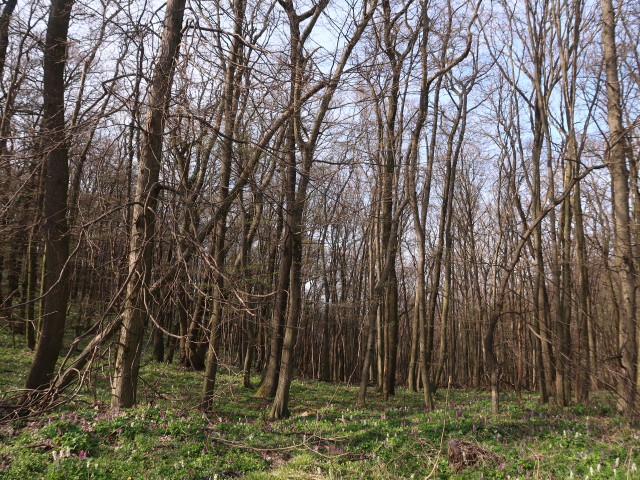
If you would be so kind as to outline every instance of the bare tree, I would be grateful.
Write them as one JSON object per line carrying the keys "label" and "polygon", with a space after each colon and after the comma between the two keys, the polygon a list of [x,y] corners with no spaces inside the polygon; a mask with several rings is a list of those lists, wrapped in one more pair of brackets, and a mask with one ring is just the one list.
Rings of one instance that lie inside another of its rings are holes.
{"label": "bare tree", "polygon": [[637,387],[636,382],[637,357],[638,353],[636,331],[637,316],[635,271],[631,246],[631,234],[629,174],[626,156],[626,132],[622,123],[620,84],[618,76],[618,58],[616,49],[615,22],[615,13],[612,0],[602,0],[602,34],[603,56],[606,78],[607,106],[607,119],[609,130],[606,158],[610,174],[613,193],[612,205],[614,222],[614,270],[620,285],[620,316],[618,346],[619,369],[618,384],[619,401],[617,407],[620,412],[631,414],[636,408]]}
{"label": "bare tree", "polygon": [[[291,91],[291,102],[293,109],[290,137],[286,144],[288,159],[285,193],[288,206],[287,223],[288,233],[291,239],[291,265],[287,319],[285,327],[278,385],[270,413],[271,418],[283,418],[289,416],[289,392],[293,374],[294,352],[302,303],[302,263],[303,215],[307,199],[307,188],[317,146],[322,133],[323,123],[352,53],[369,23],[376,8],[376,2],[362,2],[354,30],[346,42],[329,77],[320,84],[325,87],[310,127],[306,130],[302,121],[303,95],[305,67],[307,62],[304,46],[318,19],[329,2],[324,0],[302,14],[297,13],[292,2],[288,0],[278,0],[288,18],[290,39]],[[297,171],[294,146],[299,149],[302,162],[299,182],[296,181]],[[301,29],[302,23],[308,19],[308,24]]]}
{"label": "bare tree", "polygon": [[159,178],[161,164],[165,119],[170,100],[171,86],[179,51],[185,5],[185,0],[169,0],[166,7],[160,51],[151,82],[148,110],[144,127],[137,178],[130,238],[128,266],[129,271],[125,305],[115,363],[111,404],[115,407],[130,407],[135,404],[139,365],[144,334],[148,320],[151,298],[149,291],[152,270],[153,248],[157,200],[160,189]]}
{"label": "bare tree", "polygon": [[45,239],[46,258],[44,291],[46,295],[44,306],[42,324],[33,362],[24,387],[30,390],[40,390],[48,386],[53,374],[56,362],[62,348],[68,300],[68,283],[69,238],[67,214],[67,198],[69,175],[68,142],[65,120],[64,110],[65,79],[64,75],[67,51],[67,37],[73,0],[53,0],[50,9],[45,46],[43,76],[43,122],[41,134],[41,145],[45,150],[44,219],[43,231]]}

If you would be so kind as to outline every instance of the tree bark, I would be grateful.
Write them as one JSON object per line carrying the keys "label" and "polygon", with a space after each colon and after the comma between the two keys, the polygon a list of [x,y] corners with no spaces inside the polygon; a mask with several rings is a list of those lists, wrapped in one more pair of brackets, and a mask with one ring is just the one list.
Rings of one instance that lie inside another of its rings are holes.
{"label": "tree bark", "polygon": [[0,79],[3,78],[4,69],[9,40],[9,25],[14,11],[17,4],[17,0],[6,0],[4,3],[4,7],[0,16]]}
{"label": "tree bark", "polygon": [[40,390],[50,383],[63,342],[68,296],[68,270],[66,266],[69,259],[69,236],[67,220],[67,199],[69,175],[68,141],[65,126],[64,103],[65,83],[64,72],[66,64],[67,37],[73,0],[52,0],[46,35],[43,74],[43,126],[41,134],[41,144],[45,151],[44,218],[43,232],[45,237],[46,259],[44,286],[45,297],[40,335],[35,352],[35,356],[24,387],[29,390]]}
{"label": "tree bark", "polygon": [[[244,44],[242,40],[246,4],[245,0],[238,0],[233,3],[234,17],[234,34],[227,62],[225,76],[225,88],[223,100],[224,130],[222,137],[222,152],[218,198],[219,205],[224,205],[229,193],[233,154],[233,141],[238,111],[238,98],[240,93],[237,76],[239,70],[242,75],[242,67],[244,63],[242,56]],[[215,269],[214,276],[214,296],[207,354],[206,358],[205,375],[202,391],[202,407],[209,410],[212,405],[212,397],[215,386],[218,357],[218,333],[222,320],[224,297],[224,269],[226,254],[226,239],[228,207],[224,206],[218,209],[216,213],[217,218],[214,234],[215,239],[214,248]]]}
{"label": "tree bark", "polygon": [[[342,52],[328,81],[324,82],[325,88],[311,126],[308,130],[303,126],[302,119],[303,96],[305,67],[308,61],[303,50],[305,41],[311,33],[318,19],[328,4],[328,0],[323,0],[305,13],[297,14],[293,2],[289,0],[277,0],[288,16],[291,47],[290,54],[291,76],[292,133],[295,140],[291,145],[300,150],[302,162],[299,183],[296,191],[295,150],[287,152],[290,156],[288,168],[294,168],[288,174],[286,194],[292,201],[289,213],[291,224],[286,225],[291,228],[292,250],[289,302],[278,385],[270,414],[272,418],[278,419],[288,416],[288,402],[293,370],[293,355],[297,334],[302,298],[302,284],[301,271],[302,265],[303,215],[307,199],[307,189],[315,152],[321,133],[322,125],[350,56],[369,22],[375,9],[375,2],[362,4],[362,16]],[[309,21],[301,33],[300,27],[304,19]]]}
{"label": "tree bark", "polygon": [[151,307],[152,300],[149,289],[152,271],[155,229],[156,209],[160,189],[158,183],[160,173],[165,119],[171,96],[172,81],[178,56],[185,5],[185,0],[169,0],[166,7],[162,38],[159,56],[152,76],[148,110],[143,133],[139,165],[130,233],[128,266],[129,274],[126,297],[114,370],[111,404],[113,408],[127,408],[133,406],[136,402],[138,374],[144,333],[148,323],[148,311]]}
{"label": "tree bark", "polygon": [[622,124],[620,89],[615,31],[615,12],[612,0],[602,0],[602,36],[604,65],[606,76],[607,106],[607,118],[609,129],[607,157],[613,192],[612,206],[614,214],[614,271],[618,278],[621,288],[621,301],[618,346],[619,352],[618,393],[619,397],[617,405],[618,411],[629,415],[633,413],[636,407],[637,386],[636,381],[637,357],[636,318],[636,293],[635,274],[631,244],[630,228],[629,189],[629,175],[625,155],[625,131]]}

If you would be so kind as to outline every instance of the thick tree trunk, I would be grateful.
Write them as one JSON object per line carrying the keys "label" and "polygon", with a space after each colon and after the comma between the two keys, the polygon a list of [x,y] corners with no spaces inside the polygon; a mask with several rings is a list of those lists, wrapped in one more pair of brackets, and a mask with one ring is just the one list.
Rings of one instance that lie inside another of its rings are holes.
{"label": "thick tree trunk", "polygon": [[613,192],[612,206],[614,213],[614,270],[619,280],[621,289],[620,294],[621,302],[618,345],[619,353],[618,392],[619,398],[617,407],[620,412],[631,415],[636,407],[637,386],[636,381],[637,358],[636,317],[636,288],[630,232],[629,187],[629,175],[625,155],[625,133],[622,123],[620,88],[617,59],[615,31],[615,13],[612,0],[602,0],[602,36],[604,65],[606,76],[607,106],[609,132],[607,157]]}
{"label": "thick tree trunk", "polygon": [[24,387],[29,390],[39,390],[47,386],[51,380],[58,356],[62,348],[68,297],[67,274],[66,264],[69,258],[69,236],[67,220],[67,197],[69,177],[68,146],[67,133],[65,129],[64,103],[67,36],[73,0],[53,0],[49,16],[45,46],[43,76],[43,124],[41,145],[45,150],[45,165],[46,175],[44,189],[44,223],[43,230],[46,248],[46,264],[45,279],[43,288],[46,294],[42,316],[42,324],[33,362]]}
{"label": "thick tree trunk", "polygon": [[0,16],[0,78],[2,80],[9,40],[9,25],[14,11],[17,4],[17,0],[7,0],[4,2],[4,7]]}

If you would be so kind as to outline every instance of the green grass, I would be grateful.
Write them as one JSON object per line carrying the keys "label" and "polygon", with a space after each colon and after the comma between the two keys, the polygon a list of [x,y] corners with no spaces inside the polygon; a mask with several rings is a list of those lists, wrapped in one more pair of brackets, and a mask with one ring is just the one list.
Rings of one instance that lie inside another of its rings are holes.
{"label": "green grass", "polygon": [[[489,393],[459,390],[439,391],[437,399],[440,410],[425,414],[420,395],[402,389],[387,403],[371,388],[367,408],[355,408],[356,387],[301,380],[294,382],[291,394],[292,418],[276,422],[267,419],[268,404],[254,397],[255,389],[243,390],[240,375],[230,369],[220,372],[214,413],[205,415],[196,409],[201,381],[200,374],[149,362],[142,367],[138,407],[119,413],[108,409],[106,369],[97,368],[88,385],[92,387],[53,414],[0,425],[0,479],[201,479],[389,479],[402,478],[519,479],[534,478],[627,479],[640,478],[640,442],[637,429],[613,413],[604,395],[588,403],[565,408],[537,404],[535,395],[526,395],[519,406],[513,393],[503,395],[503,414],[491,416]],[[31,357],[19,343],[14,348],[8,336],[0,336],[1,393],[20,387]],[[464,439],[496,454],[495,460],[482,462],[456,473],[447,461],[447,441],[452,438]]]}

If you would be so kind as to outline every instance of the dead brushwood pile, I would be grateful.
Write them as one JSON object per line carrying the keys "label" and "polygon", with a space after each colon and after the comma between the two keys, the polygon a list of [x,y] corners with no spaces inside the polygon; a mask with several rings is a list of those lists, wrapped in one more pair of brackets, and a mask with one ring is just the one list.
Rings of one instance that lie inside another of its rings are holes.
{"label": "dead brushwood pile", "polygon": [[465,469],[478,463],[497,465],[501,463],[501,458],[492,452],[481,446],[462,439],[451,439],[448,443],[448,461],[450,465],[458,473]]}

